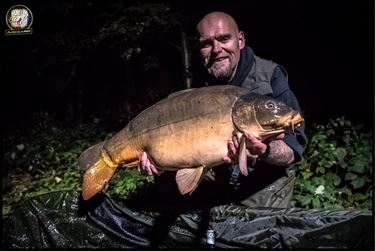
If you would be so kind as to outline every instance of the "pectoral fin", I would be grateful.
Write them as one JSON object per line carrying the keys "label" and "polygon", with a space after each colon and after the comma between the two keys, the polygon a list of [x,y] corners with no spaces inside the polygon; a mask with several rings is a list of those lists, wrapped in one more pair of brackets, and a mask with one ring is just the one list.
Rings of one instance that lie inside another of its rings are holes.
{"label": "pectoral fin", "polygon": [[201,167],[193,168],[189,168],[181,169],[177,171],[176,178],[176,182],[180,191],[180,193],[184,195],[185,194],[189,193],[190,194],[194,191],[200,182],[207,171],[208,170],[204,170],[204,166],[199,166]]}
{"label": "pectoral fin", "polygon": [[242,136],[240,141],[239,152],[239,165],[241,173],[245,176],[249,175],[248,174],[247,162],[246,147],[246,138],[243,136]]}

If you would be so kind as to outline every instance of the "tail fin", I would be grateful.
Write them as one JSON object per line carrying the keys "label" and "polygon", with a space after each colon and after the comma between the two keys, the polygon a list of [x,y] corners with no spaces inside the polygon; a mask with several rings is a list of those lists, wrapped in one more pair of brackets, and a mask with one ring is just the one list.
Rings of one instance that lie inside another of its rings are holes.
{"label": "tail fin", "polygon": [[113,175],[118,165],[112,162],[108,154],[103,147],[104,141],[89,148],[82,153],[79,158],[79,166],[86,170],[83,178],[82,191],[83,200],[87,200],[103,189]]}

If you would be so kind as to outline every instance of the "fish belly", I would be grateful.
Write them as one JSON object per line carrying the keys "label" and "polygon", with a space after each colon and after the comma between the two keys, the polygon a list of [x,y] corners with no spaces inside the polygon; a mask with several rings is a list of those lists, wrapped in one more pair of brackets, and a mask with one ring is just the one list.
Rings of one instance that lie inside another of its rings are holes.
{"label": "fish belly", "polygon": [[153,161],[160,169],[169,170],[175,170],[183,168],[195,167],[199,166],[212,167],[223,163],[223,157],[227,155],[228,151],[228,143],[232,136],[234,128],[229,115],[219,119],[213,120],[208,117],[195,118],[190,120],[172,124],[151,132],[144,136],[145,143],[144,149]]}

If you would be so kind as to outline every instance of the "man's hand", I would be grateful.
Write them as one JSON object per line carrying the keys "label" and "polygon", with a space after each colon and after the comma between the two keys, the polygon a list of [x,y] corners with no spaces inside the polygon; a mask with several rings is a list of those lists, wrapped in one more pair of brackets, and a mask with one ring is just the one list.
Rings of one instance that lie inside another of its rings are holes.
{"label": "man's hand", "polygon": [[[246,153],[248,158],[257,159],[257,158],[265,153],[267,149],[267,143],[268,145],[271,140],[278,140],[283,139],[285,135],[284,133],[277,136],[271,139],[268,139],[263,142],[259,139],[253,135],[249,133],[245,133],[244,135],[247,140],[247,146]],[[233,163],[237,163],[238,161],[239,142],[237,136],[233,136],[232,140],[228,142],[228,155],[223,158],[224,161],[229,164]]]}
{"label": "man's hand", "polygon": [[145,171],[150,175],[158,174],[159,175],[165,171],[161,170],[154,165],[150,160],[146,152],[143,152],[139,160],[138,171],[142,171],[141,170]]}

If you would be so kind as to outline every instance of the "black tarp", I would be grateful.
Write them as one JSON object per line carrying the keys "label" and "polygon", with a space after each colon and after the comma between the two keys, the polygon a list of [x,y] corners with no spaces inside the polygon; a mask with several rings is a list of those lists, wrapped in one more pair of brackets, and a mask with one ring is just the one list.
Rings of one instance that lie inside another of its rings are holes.
{"label": "black tarp", "polygon": [[26,200],[19,204],[9,218],[3,221],[2,248],[119,248],[193,248],[206,248],[206,230],[211,229],[215,232],[215,248],[242,248],[253,249],[258,248],[307,249],[323,248],[356,249],[373,249],[373,219],[372,212],[357,210],[333,210],[290,208],[253,208],[237,205],[221,205],[202,210],[175,208],[167,208],[163,210],[142,210],[129,201],[112,198],[102,192],[89,201],[83,201],[79,192],[73,191],[62,191],[43,195]]}

